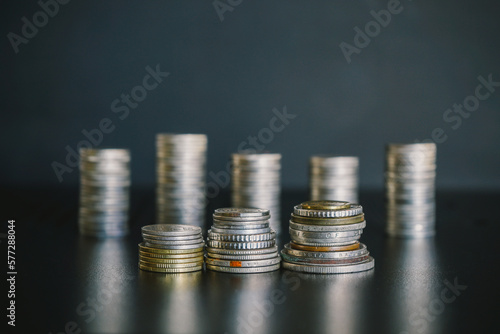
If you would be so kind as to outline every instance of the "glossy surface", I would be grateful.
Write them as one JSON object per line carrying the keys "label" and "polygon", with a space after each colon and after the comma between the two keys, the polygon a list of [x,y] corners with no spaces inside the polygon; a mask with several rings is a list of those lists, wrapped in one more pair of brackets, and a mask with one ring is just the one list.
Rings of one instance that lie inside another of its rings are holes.
{"label": "glossy surface", "polygon": [[[376,261],[374,270],[353,274],[327,275],[306,275],[282,270],[259,274],[227,274],[208,271],[174,275],[159,274],[139,270],[137,264],[140,227],[154,222],[154,191],[132,191],[131,235],[127,238],[102,240],[82,237],[77,234],[77,191],[29,190],[23,192],[3,189],[2,194],[2,220],[16,219],[16,255],[17,269],[16,298],[17,312],[15,333],[48,333],[71,332],[72,326],[77,326],[85,333],[378,333],[477,333],[495,328],[499,312],[498,261],[499,222],[495,211],[500,195],[491,193],[438,193],[437,236],[429,239],[406,240],[390,238],[384,235],[383,192],[361,194],[367,225],[361,239]],[[290,192],[284,191],[282,218],[287,219],[295,205],[305,200],[308,192]],[[227,206],[228,196],[222,196],[209,203],[208,213],[215,208]],[[287,226],[284,221],[285,236],[279,238],[280,247],[288,241]],[[454,290],[449,288],[456,281],[461,286]],[[2,238],[2,253],[7,248]],[[4,223],[1,233],[7,231]]]}

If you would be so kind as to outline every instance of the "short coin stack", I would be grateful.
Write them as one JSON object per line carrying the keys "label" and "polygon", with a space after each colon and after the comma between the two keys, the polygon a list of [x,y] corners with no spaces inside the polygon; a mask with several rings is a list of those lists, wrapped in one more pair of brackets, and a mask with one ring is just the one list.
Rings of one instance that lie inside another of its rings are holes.
{"label": "short coin stack", "polygon": [[213,217],[213,227],[208,231],[207,252],[205,260],[207,269],[221,272],[236,273],[259,273],[273,271],[279,269],[281,259],[278,253],[275,238],[276,234],[269,226],[270,213],[269,210],[257,209],[235,208],[223,208],[215,210]]}
{"label": "short coin stack", "polygon": [[143,270],[166,273],[180,273],[197,271],[203,269],[203,252],[204,243],[201,228],[196,226],[172,224],[156,224],[142,227],[142,233],[143,241],[139,246],[139,268]]}
{"label": "short coin stack", "polygon": [[436,166],[436,145],[432,143],[417,143],[415,144],[389,144],[386,148],[386,168],[385,179],[387,219],[386,232],[390,235],[404,237],[427,237],[435,234],[435,188]]}
{"label": "short coin stack", "polygon": [[283,268],[301,272],[324,274],[348,273],[368,270],[374,268],[374,259],[370,256],[366,246],[358,241],[363,229],[366,225],[361,205],[338,201],[308,201],[294,207],[294,212],[291,216],[289,231],[291,240],[281,252],[283,259]]}
{"label": "short coin stack", "polygon": [[271,217],[271,226],[278,234],[281,230],[280,211],[280,200],[281,190],[280,183],[281,161],[281,154],[263,153],[257,153],[255,154],[232,154],[232,161],[233,165],[232,174],[232,192],[231,194],[233,207],[255,208],[270,208]]}
{"label": "short coin stack", "polygon": [[130,152],[125,149],[80,149],[80,196],[79,219],[79,230],[82,235],[101,237],[116,237],[128,234],[129,189],[130,185]]}
{"label": "short coin stack", "polygon": [[203,134],[158,134],[156,138],[157,156],[157,224],[189,224],[203,227],[205,216],[205,199],[206,167],[207,137]]}
{"label": "short coin stack", "polygon": [[310,158],[310,196],[311,200],[337,200],[346,201],[352,203],[358,203],[358,173],[359,161],[358,157],[350,156],[317,155]]}

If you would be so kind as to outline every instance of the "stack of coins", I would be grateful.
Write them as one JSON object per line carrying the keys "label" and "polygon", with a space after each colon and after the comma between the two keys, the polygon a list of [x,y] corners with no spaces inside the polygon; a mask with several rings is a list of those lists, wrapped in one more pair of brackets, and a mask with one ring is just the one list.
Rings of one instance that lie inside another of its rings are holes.
{"label": "stack of coins", "polygon": [[310,158],[310,200],[335,200],[346,201],[352,203],[358,203],[358,170],[359,162],[358,157],[350,156],[317,155]]}
{"label": "stack of coins", "polygon": [[82,235],[101,237],[116,237],[128,234],[129,189],[130,185],[130,152],[125,149],[80,149],[80,196],[79,219],[79,230]]}
{"label": "stack of coins", "polygon": [[308,201],[294,207],[294,212],[291,216],[289,231],[291,240],[281,252],[284,268],[301,272],[325,274],[358,272],[374,268],[374,259],[370,256],[366,246],[358,241],[363,229],[366,225],[361,205],[338,201]]}
{"label": "stack of coins", "polygon": [[205,218],[205,196],[207,137],[203,134],[158,134],[156,138],[157,156],[157,224],[185,224],[203,227]]}
{"label": "stack of coins", "polygon": [[201,228],[196,226],[172,224],[156,224],[144,226],[141,230],[143,241],[139,246],[139,268],[143,270],[166,273],[178,273],[198,271],[203,269],[203,252],[204,243]]}
{"label": "stack of coins", "polygon": [[386,169],[385,178],[387,219],[386,232],[390,235],[404,237],[427,237],[435,234],[435,188],[436,166],[436,145],[432,143],[419,143],[415,144],[389,144],[386,148]]}
{"label": "stack of coins", "polygon": [[281,259],[278,253],[275,238],[276,234],[269,226],[270,214],[269,210],[259,209],[237,208],[223,208],[215,210],[213,217],[213,227],[208,231],[207,252],[205,259],[207,269],[221,272],[236,273],[259,273],[273,271],[279,269]]}
{"label": "stack of coins", "polygon": [[232,157],[232,207],[259,208],[269,208],[272,217],[270,224],[273,229],[279,234],[281,230],[280,211],[280,198],[281,190],[280,183],[281,161],[281,154],[261,153],[255,154],[233,154]]}

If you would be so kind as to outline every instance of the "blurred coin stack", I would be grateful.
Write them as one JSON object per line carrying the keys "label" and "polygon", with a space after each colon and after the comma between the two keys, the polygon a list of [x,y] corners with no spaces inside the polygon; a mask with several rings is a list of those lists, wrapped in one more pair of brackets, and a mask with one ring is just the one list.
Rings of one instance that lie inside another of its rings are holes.
{"label": "blurred coin stack", "polygon": [[269,210],[240,208],[223,208],[215,210],[213,217],[213,226],[208,232],[208,236],[205,261],[207,269],[221,272],[236,273],[259,273],[273,271],[279,269],[281,259],[278,253],[275,238],[276,234],[269,226],[270,214]]}
{"label": "blurred coin stack", "polygon": [[271,216],[270,226],[279,234],[281,230],[280,211],[280,201],[281,189],[280,184],[281,162],[281,154],[263,153],[257,153],[255,154],[233,154],[232,157],[232,206],[246,208],[269,208]]}
{"label": "blurred coin stack", "polygon": [[352,203],[358,203],[358,170],[359,162],[358,157],[350,156],[340,156],[319,155],[310,157],[310,196],[311,200],[335,200],[346,201]]}
{"label": "blurred coin stack", "polygon": [[205,134],[157,134],[156,140],[157,156],[157,224],[185,224],[203,227],[205,218],[205,197],[207,138]]}
{"label": "blurred coin stack", "polygon": [[166,273],[178,273],[198,271],[203,269],[203,252],[204,243],[202,235],[202,231],[200,227],[190,225],[168,224],[157,224],[144,226],[141,229],[143,241],[139,246],[139,268],[143,270]]}
{"label": "blurred coin stack", "polygon": [[281,252],[284,268],[301,272],[324,274],[348,273],[368,270],[374,268],[374,259],[370,256],[366,246],[358,241],[366,224],[361,205],[340,201],[308,201],[294,207],[294,212],[291,216],[289,229],[291,240]]}
{"label": "blurred coin stack", "polygon": [[130,185],[130,152],[125,149],[88,149],[80,149],[80,195],[79,218],[79,230],[82,235],[101,237],[116,237],[128,234],[129,189]]}
{"label": "blurred coin stack", "polygon": [[418,143],[414,144],[389,144],[386,148],[386,167],[385,178],[386,198],[387,220],[386,231],[389,235],[405,237],[427,237],[435,234],[435,188],[436,166],[436,145],[432,143]]}

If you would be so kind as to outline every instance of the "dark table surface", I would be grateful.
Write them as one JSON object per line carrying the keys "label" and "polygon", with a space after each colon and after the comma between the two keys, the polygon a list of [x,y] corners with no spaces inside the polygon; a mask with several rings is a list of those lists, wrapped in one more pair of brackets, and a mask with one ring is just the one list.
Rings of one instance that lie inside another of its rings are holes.
{"label": "dark table surface", "polygon": [[[437,192],[437,234],[433,238],[410,240],[391,238],[384,235],[384,201],[382,192],[362,192],[360,199],[365,211],[367,226],[361,238],[375,259],[375,270],[360,273],[333,275],[306,275],[284,270],[260,274],[229,274],[207,271],[174,275],[152,273],[139,270],[137,245],[140,241],[140,226],[154,223],[154,191],[150,189],[134,189],[132,193],[131,234],[127,238],[102,240],[82,237],[77,234],[77,189],[1,189],[2,234],[1,247],[3,253],[5,278],[7,271],[7,219],[15,219],[16,247],[15,328],[6,325],[7,285],[3,287],[4,300],[2,322],[8,332],[23,333],[339,333],[467,333],[492,332],[500,319],[499,259],[497,254],[500,226],[495,209],[500,200],[500,193],[463,191]],[[287,219],[294,205],[307,199],[307,191],[284,191],[282,203],[283,231],[280,244],[288,241]],[[208,213],[218,207],[229,206],[227,193],[209,202]]]}

